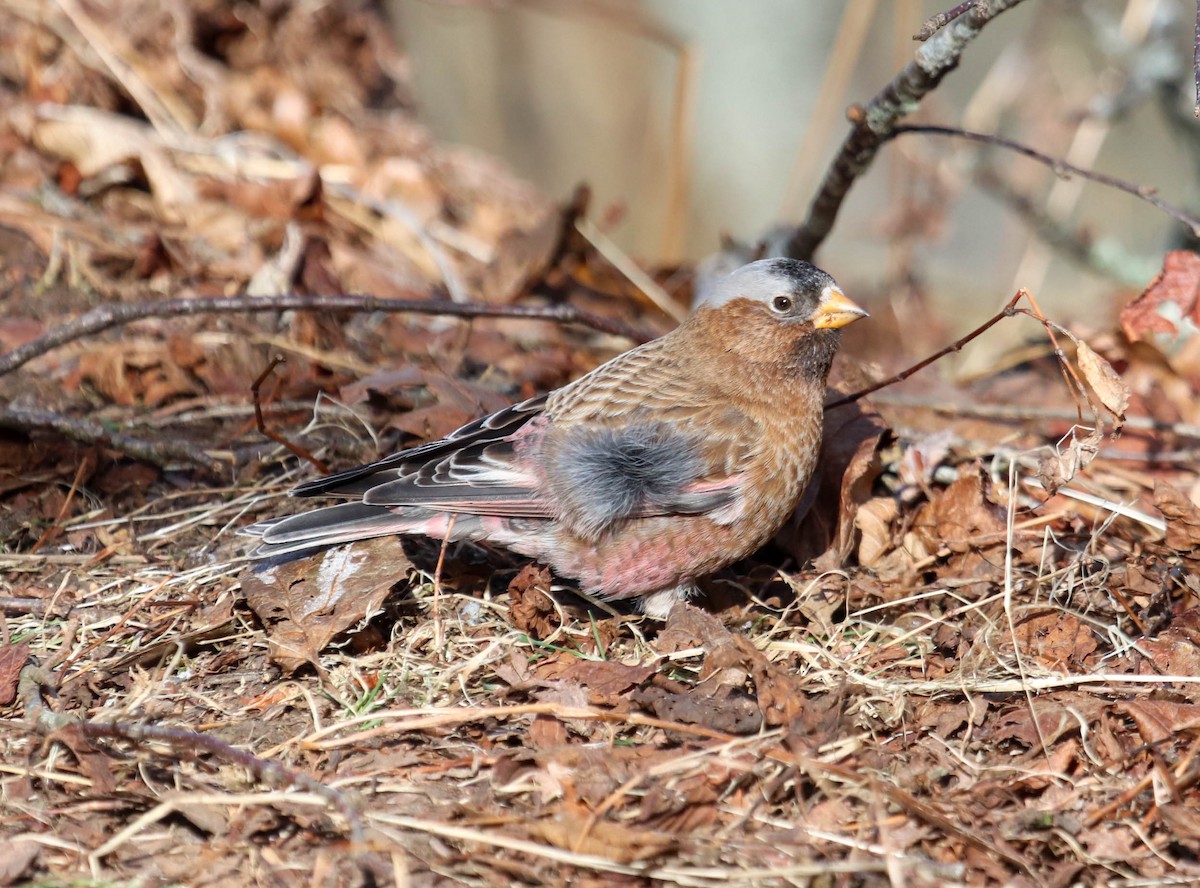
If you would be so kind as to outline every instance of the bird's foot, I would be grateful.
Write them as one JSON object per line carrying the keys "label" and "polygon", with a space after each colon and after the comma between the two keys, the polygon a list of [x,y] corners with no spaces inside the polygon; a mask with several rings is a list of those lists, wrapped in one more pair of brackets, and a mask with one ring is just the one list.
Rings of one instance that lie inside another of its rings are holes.
{"label": "bird's foot", "polygon": [[691,597],[698,594],[699,590],[695,583],[687,582],[670,588],[661,590],[642,597],[639,602],[640,608],[645,615],[654,619],[666,620],[671,610],[676,603],[681,601],[685,602]]}

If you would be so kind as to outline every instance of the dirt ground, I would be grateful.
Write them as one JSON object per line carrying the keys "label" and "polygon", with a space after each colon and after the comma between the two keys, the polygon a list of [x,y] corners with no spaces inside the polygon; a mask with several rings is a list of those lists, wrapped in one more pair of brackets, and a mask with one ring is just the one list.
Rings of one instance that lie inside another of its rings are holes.
{"label": "dirt ground", "polygon": [[[1197,346],[1180,323],[1172,350],[1161,347],[1163,304],[1199,321],[1200,256],[1178,251],[1143,296],[1113,288],[1114,323],[1072,332],[1017,314],[1026,344],[992,372],[958,388],[925,375],[829,413],[817,498],[765,551],[710,578],[700,599],[660,622],[583,597],[525,559],[473,545],[386,538],[267,571],[250,569],[238,527],[292,510],[284,492],[298,480],[441,436],[480,414],[558,386],[674,323],[577,224],[587,197],[558,206],[484,155],[434,141],[405,103],[407,69],[369,4],[123,4],[92,8],[63,1],[0,10],[0,885],[1099,885],[1190,884],[1200,878],[1200,512],[1197,508]],[[848,392],[901,366],[897,315],[883,289],[863,294],[875,327],[848,337],[835,384]],[[686,310],[694,269],[651,269],[676,315]],[[937,333],[945,325],[910,298],[903,324]],[[365,294],[330,308],[303,301],[326,294]],[[255,423],[255,383],[269,433]]]}

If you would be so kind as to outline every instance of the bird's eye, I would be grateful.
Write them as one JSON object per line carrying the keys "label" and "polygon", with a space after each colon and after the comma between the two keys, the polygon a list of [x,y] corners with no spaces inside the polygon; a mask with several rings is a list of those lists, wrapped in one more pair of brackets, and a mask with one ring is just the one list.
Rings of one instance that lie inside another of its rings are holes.
{"label": "bird's eye", "polygon": [[782,314],[790,310],[793,304],[791,299],[785,296],[776,296],[772,301],[772,308],[777,312]]}

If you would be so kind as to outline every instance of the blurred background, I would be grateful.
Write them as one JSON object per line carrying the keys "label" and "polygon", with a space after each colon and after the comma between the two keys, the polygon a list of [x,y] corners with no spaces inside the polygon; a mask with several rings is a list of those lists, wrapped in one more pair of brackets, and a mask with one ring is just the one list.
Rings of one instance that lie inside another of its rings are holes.
{"label": "blurred background", "polygon": [[[754,243],[777,224],[798,222],[847,130],[845,107],[867,101],[914,56],[914,33],[926,18],[949,7],[945,0],[817,2],[689,0],[389,0],[396,36],[410,60],[417,112],[438,137],[492,151],[553,198],[564,199],[581,180],[595,189],[594,212],[622,247],[649,264],[693,261],[716,250],[723,233]],[[1059,180],[1045,167],[1003,151],[936,136],[908,135],[886,145],[870,174],[859,183],[817,259],[842,278],[870,274],[887,289],[912,280],[965,323],[989,314],[1020,285],[1028,288],[1071,316],[1088,315],[1115,284],[1140,289],[1159,268],[1163,250],[1182,242],[1186,231],[1143,201],[1090,182]],[[1184,0],[1057,0],[1024,4],[992,22],[913,119],[1004,134],[1054,156],[1159,189],[1171,200],[1196,209],[1200,127],[1192,115],[1192,5]],[[1012,206],[1023,202],[1045,217],[1033,224]],[[1057,250],[1045,244],[1048,229],[1061,241]]]}

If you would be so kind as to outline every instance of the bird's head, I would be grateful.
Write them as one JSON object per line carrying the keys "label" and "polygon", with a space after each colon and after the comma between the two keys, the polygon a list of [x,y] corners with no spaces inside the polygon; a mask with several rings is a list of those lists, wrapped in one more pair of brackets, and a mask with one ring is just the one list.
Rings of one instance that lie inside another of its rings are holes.
{"label": "bird's head", "polygon": [[771,258],[750,263],[739,268],[718,282],[699,310],[723,310],[727,313],[746,314],[784,323],[807,325],[813,329],[836,329],[867,316],[867,312],[850,300],[829,274],[807,262],[782,258]]}
{"label": "bird's head", "polygon": [[704,329],[706,338],[714,338],[726,349],[756,363],[823,365],[822,374],[826,372],[839,338],[838,330],[854,321],[867,316],[867,312],[848,298],[829,274],[806,262],[781,258],[759,260],[743,266],[718,282],[688,323]]}

